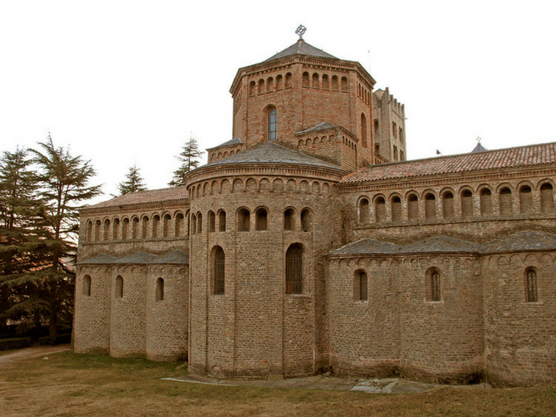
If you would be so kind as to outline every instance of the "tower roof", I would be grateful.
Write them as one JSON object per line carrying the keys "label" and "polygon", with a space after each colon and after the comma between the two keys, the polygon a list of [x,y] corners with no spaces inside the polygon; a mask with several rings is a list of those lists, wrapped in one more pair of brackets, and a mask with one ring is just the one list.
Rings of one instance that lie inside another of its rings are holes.
{"label": "tower roof", "polygon": [[307,43],[303,39],[299,39],[298,41],[282,51],[276,54],[264,61],[265,62],[291,55],[304,55],[327,58],[338,59],[338,58],[330,54]]}

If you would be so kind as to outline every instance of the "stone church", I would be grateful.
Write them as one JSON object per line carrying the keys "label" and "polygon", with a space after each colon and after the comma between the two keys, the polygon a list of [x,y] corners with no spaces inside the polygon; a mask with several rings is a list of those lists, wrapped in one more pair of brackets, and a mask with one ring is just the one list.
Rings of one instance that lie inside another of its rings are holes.
{"label": "stone church", "polygon": [[76,352],[106,352],[115,357],[144,356],[153,360],[188,360],[190,372],[217,376],[275,378],[309,375],[331,369],[336,375],[403,376],[431,381],[470,382],[484,377],[498,385],[528,385],[556,380],[556,217],[554,198],[556,171],[556,143],[489,151],[479,147],[467,154],[406,161],[405,107],[387,90],[374,90],[375,81],[360,63],[337,58],[300,40],[263,62],[238,69],[230,90],[233,101],[233,139],[208,150],[208,163],[186,174],[187,186],[128,194],[82,209],[75,305],[74,347]]}

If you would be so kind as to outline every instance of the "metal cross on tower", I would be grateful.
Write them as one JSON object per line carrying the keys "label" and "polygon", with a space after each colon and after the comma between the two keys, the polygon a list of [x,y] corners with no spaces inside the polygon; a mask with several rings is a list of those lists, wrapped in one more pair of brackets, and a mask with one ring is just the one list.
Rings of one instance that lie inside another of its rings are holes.
{"label": "metal cross on tower", "polygon": [[301,24],[300,24],[296,30],[295,33],[298,35],[300,40],[303,39],[303,36],[307,29],[306,27]]}

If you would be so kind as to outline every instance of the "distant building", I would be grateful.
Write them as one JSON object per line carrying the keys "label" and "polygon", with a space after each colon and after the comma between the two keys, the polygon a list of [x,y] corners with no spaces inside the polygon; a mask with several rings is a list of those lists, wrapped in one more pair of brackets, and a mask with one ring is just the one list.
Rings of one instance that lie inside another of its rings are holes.
{"label": "distant building", "polygon": [[556,143],[407,161],[404,107],[386,89],[374,91],[375,79],[358,63],[337,58],[300,40],[264,62],[239,69],[231,87],[233,102],[233,139],[209,150],[209,163],[187,174],[187,186],[129,194],[82,209],[76,296],[74,345],[76,352],[108,352],[114,356],[145,356],[156,361],[188,358],[190,372],[219,376],[271,378],[314,374],[329,368],[339,375],[401,375],[433,381],[473,381],[485,373],[492,383],[526,385],[556,380],[556,286],[555,282],[556,230],[554,203]]}

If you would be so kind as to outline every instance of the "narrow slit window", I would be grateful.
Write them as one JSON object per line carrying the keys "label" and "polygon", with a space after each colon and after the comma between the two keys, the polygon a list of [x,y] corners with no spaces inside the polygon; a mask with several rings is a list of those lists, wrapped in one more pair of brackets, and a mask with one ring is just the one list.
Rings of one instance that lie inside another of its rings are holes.
{"label": "narrow slit window", "polygon": [[268,116],[268,140],[276,140],[277,138],[277,110],[274,108],[269,111]]}
{"label": "narrow slit window", "polygon": [[213,274],[214,290],[214,294],[219,295],[225,294],[225,255],[223,249],[218,246],[214,248],[213,257]]}
{"label": "narrow slit window", "polygon": [[158,301],[163,301],[164,299],[164,279],[160,278],[158,278],[156,282],[156,289],[155,300]]}

